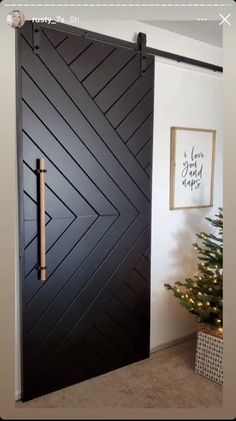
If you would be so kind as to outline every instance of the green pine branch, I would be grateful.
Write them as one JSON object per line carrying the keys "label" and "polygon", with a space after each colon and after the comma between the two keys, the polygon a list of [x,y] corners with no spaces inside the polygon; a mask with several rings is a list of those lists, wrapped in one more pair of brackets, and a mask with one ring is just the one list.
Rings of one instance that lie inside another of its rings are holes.
{"label": "green pine branch", "polygon": [[184,308],[189,312],[198,317],[199,322],[207,323],[213,327],[222,328],[223,324],[223,208],[218,208],[218,214],[213,218],[205,218],[217,232],[211,233],[200,232],[195,236],[200,240],[200,244],[196,242],[192,245],[198,253],[198,274],[187,278],[183,281],[176,281],[174,285],[164,284],[167,290],[170,290]]}

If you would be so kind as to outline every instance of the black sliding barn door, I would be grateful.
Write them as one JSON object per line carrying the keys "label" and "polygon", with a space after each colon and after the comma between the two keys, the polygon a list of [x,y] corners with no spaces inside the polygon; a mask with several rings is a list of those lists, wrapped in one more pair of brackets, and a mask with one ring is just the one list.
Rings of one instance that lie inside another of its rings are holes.
{"label": "black sliding barn door", "polygon": [[[32,23],[27,21],[18,34],[20,101],[19,144],[20,196],[22,203],[21,227],[22,231],[22,321],[23,341],[22,354],[23,396],[24,400],[73,384],[145,358],[149,356],[150,313],[150,228],[151,214],[150,207],[153,109],[154,58],[147,55],[145,60],[146,74],[141,78],[140,51],[113,45],[60,30],[60,26],[42,26],[36,35],[39,47],[36,51],[32,35]],[[44,157],[46,167],[45,180],[46,224],[46,282],[38,279],[38,256],[39,250],[37,161]]]}

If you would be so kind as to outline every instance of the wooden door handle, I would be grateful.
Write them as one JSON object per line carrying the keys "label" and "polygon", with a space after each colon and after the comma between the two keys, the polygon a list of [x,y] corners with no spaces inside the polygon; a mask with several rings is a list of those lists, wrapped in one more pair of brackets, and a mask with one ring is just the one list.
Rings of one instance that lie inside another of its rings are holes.
{"label": "wooden door handle", "polygon": [[46,245],[45,224],[45,171],[46,173],[45,164],[45,159],[37,159],[37,170],[39,177],[39,278],[42,282],[46,280]]}

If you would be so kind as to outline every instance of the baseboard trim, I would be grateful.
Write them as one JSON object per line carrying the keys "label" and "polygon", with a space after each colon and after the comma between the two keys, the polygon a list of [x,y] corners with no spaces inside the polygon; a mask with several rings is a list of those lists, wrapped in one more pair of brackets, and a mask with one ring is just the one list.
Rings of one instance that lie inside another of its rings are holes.
{"label": "baseboard trim", "polygon": [[182,337],[156,346],[150,349],[150,353],[152,353],[160,351],[165,349],[179,344],[188,340],[192,339],[196,336],[196,332],[193,332],[193,333],[186,335]]}

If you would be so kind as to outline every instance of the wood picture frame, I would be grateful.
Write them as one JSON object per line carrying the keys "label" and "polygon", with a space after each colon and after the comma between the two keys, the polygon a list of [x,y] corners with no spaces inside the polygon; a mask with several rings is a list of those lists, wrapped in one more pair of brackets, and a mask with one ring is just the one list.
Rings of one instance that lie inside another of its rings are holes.
{"label": "wood picture frame", "polygon": [[171,127],[170,173],[170,210],[198,208],[213,207],[213,202],[215,159],[216,129],[208,129],[181,127]]}

